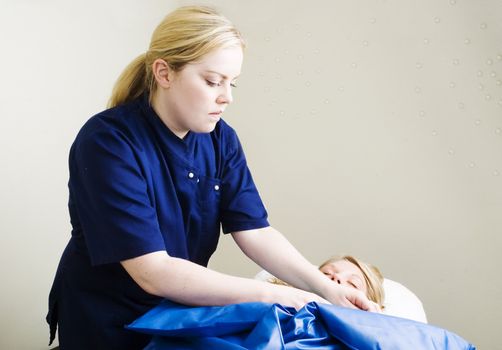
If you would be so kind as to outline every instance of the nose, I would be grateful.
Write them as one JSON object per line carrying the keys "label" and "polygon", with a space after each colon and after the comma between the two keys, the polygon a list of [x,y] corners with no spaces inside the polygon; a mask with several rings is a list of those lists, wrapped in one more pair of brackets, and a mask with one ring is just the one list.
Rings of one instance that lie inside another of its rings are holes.
{"label": "nose", "polygon": [[330,275],[330,279],[335,282],[339,284],[342,284],[342,280],[341,280],[340,276],[337,275],[339,274],[333,273],[331,274]]}
{"label": "nose", "polygon": [[231,86],[227,85],[229,86],[224,86],[223,90],[221,92],[217,98],[216,102],[219,104],[229,104],[233,102],[233,98],[232,93]]}

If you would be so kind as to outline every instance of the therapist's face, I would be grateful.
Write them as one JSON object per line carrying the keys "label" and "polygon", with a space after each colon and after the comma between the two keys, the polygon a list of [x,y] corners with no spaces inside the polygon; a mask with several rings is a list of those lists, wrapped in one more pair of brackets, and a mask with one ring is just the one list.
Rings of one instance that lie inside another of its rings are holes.
{"label": "therapist's face", "polygon": [[[199,133],[208,133],[213,131],[222,114],[228,105],[233,101],[232,92],[236,79],[240,74],[243,58],[242,47],[235,47],[218,49],[205,56],[199,61],[185,65],[180,71],[176,72],[169,69],[168,82],[165,87],[159,87],[154,99],[154,107],[164,122],[178,137],[183,138],[189,130]],[[157,99],[157,109],[155,99]]]}
{"label": "therapist's face", "polygon": [[360,290],[367,295],[367,287],[365,281],[364,276],[361,270],[354,264],[346,260],[340,260],[324,265],[320,269],[323,273],[332,280],[337,283],[343,285]]}

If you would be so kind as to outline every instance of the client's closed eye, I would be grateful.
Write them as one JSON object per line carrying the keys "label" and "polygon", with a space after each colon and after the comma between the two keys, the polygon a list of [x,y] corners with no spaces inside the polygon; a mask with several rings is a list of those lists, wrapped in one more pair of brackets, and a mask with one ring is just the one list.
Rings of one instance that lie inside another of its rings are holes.
{"label": "client's closed eye", "polygon": [[334,280],[334,275],[331,273],[327,272],[323,272],[325,276],[332,280]]}

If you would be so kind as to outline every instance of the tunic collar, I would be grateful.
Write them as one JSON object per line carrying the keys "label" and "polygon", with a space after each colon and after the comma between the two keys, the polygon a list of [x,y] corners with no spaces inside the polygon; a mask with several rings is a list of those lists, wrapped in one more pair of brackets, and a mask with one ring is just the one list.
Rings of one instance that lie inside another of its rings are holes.
{"label": "tunic collar", "polygon": [[140,106],[144,116],[152,128],[159,141],[169,151],[179,157],[190,162],[193,160],[195,140],[196,138],[196,133],[189,131],[185,137],[181,139],[168,128],[154,110],[149,101],[147,92],[140,99]]}

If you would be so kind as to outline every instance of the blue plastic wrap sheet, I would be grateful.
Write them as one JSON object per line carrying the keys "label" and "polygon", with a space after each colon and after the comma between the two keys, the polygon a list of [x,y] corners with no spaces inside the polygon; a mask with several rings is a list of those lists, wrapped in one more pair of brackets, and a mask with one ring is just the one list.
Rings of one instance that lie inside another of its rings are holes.
{"label": "blue plastic wrap sheet", "polygon": [[215,307],[190,307],[165,301],[126,327],[127,329],[154,335],[152,340],[145,349],[149,350],[172,349],[222,349],[275,349],[356,349],[360,350],[423,349],[467,350],[476,348],[459,336],[446,330],[426,324],[405,319],[325,304],[310,303],[298,311],[294,309],[276,304],[254,303],[246,303]]}

